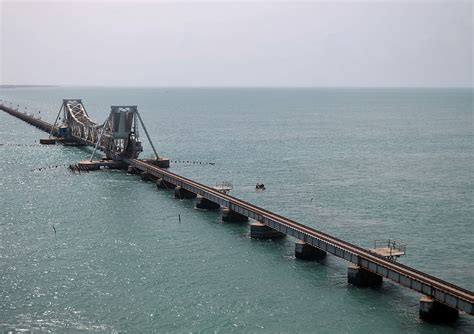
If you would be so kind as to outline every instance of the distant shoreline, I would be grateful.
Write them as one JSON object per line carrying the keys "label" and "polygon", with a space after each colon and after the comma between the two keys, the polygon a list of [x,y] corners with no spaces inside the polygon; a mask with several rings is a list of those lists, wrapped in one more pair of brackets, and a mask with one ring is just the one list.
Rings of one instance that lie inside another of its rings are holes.
{"label": "distant shoreline", "polygon": [[420,90],[457,90],[461,89],[466,90],[473,90],[474,87],[450,87],[432,86],[434,87],[412,86],[401,87],[393,86],[346,86],[287,86],[237,86],[129,86],[113,85],[109,86],[103,85],[0,85],[0,89],[27,88],[90,88],[147,88],[170,89],[303,89],[334,90],[362,90],[371,89],[388,90],[392,89],[407,90],[417,89]]}
{"label": "distant shoreline", "polygon": [[43,88],[60,87],[57,85],[0,85],[0,89],[4,88],[8,89],[19,88]]}

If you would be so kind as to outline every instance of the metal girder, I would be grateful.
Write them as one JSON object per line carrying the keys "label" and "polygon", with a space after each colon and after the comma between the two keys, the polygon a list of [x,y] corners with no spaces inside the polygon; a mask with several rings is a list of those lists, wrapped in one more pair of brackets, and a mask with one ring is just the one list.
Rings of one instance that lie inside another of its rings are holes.
{"label": "metal girder", "polygon": [[[57,118],[62,110],[63,114],[63,118],[64,126],[68,127],[71,139],[95,147],[94,153],[98,149],[104,152],[108,158],[115,159],[119,159],[123,157],[132,158],[137,158],[142,151],[141,143],[138,136],[138,124],[137,119],[138,113],[137,106],[112,106],[109,116],[103,124],[99,124],[93,121],[88,114],[83,104],[81,99],[63,99],[63,103]],[[115,136],[118,130],[116,122],[123,122],[124,118],[128,119],[120,127],[122,136]],[[116,117],[116,115],[124,115],[127,117]],[[144,127],[143,121],[142,126]]]}
{"label": "metal girder", "polygon": [[470,291],[425,273],[373,253],[367,250],[324,233],[295,222],[289,219],[226,194],[221,193],[212,188],[165,170],[135,159],[125,159],[126,163],[138,169],[207,198],[245,216],[257,220],[278,231],[303,241],[314,247],[318,248],[359,266],[364,269],[389,279],[401,285],[426,295],[446,305],[472,315],[474,314],[474,293]]}

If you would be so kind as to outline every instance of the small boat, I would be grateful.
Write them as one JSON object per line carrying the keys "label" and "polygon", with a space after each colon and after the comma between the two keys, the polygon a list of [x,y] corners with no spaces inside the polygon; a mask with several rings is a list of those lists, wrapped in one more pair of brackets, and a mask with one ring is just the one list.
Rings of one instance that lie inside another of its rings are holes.
{"label": "small boat", "polygon": [[257,189],[255,190],[265,190],[265,187],[263,183],[257,183],[255,188]]}

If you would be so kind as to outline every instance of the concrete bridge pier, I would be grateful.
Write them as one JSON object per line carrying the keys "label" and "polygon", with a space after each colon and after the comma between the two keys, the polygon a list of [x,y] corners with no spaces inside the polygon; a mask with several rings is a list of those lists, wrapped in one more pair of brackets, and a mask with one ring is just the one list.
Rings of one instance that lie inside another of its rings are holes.
{"label": "concrete bridge pier", "polygon": [[198,195],[197,198],[196,204],[196,208],[200,209],[211,210],[216,210],[220,209],[220,204],[213,202],[207,199],[200,195]]}
{"label": "concrete bridge pier", "polygon": [[132,166],[128,166],[127,169],[127,173],[133,175],[139,174],[141,172],[138,169]]}
{"label": "concrete bridge pier", "polygon": [[54,138],[47,138],[43,139],[40,139],[40,144],[45,145],[52,145],[56,144],[56,139]]}
{"label": "concrete bridge pier", "polygon": [[314,260],[321,259],[325,257],[327,253],[300,240],[298,240],[295,244],[295,257],[299,259],[306,260]]}
{"label": "concrete bridge pier", "polygon": [[245,216],[242,214],[228,208],[222,208],[222,221],[228,223],[245,223],[249,221],[249,217]]}
{"label": "concrete bridge pier", "polygon": [[154,179],[154,177],[146,172],[141,172],[140,175],[141,176],[141,180],[146,182],[149,181],[153,181]]}
{"label": "concrete bridge pier", "polygon": [[441,303],[435,300],[428,296],[424,296],[420,299],[419,314],[420,318],[427,321],[437,323],[447,323],[454,322],[458,318],[459,314],[458,310]]}
{"label": "concrete bridge pier", "polygon": [[157,188],[162,189],[171,190],[177,188],[175,187],[177,186],[172,183],[166,181],[161,178],[157,178],[156,183]]}
{"label": "concrete bridge pier", "polygon": [[381,285],[383,281],[383,277],[362,268],[354,264],[348,267],[348,283],[358,286],[363,287],[376,286]]}
{"label": "concrete bridge pier", "polygon": [[281,238],[286,236],[285,234],[278,231],[258,221],[255,221],[250,224],[250,238],[268,239]]}
{"label": "concrete bridge pier", "polygon": [[175,198],[182,199],[191,199],[196,198],[197,195],[194,193],[181,187],[182,186],[177,186],[174,190],[174,194]]}
{"label": "concrete bridge pier", "polygon": [[169,168],[170,166],[170,160],[169,158],[161,157],[159,158],[157,158],[143,159],[144,162],[162,168]]}

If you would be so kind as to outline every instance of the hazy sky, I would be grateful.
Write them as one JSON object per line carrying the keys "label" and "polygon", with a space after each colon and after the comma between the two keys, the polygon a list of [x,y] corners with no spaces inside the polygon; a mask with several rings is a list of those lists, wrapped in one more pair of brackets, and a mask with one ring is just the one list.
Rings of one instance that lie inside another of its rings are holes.
{"label": "hazy sky", "polygon": [[110,1],[94,2],[74,1],[52,2],[36,1],[32,2],[0,0],[1,25],[0,84],[56,84],[81,85],[170,86],[473,86],[473,1],[324,1],[302,2],[206,2]]}

